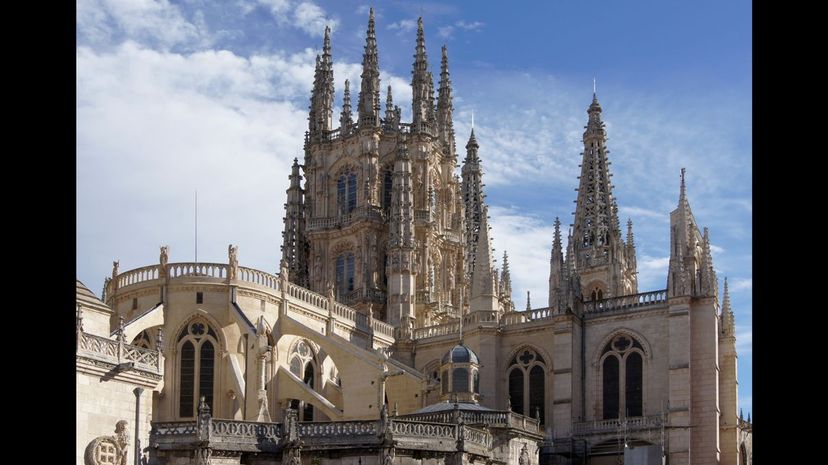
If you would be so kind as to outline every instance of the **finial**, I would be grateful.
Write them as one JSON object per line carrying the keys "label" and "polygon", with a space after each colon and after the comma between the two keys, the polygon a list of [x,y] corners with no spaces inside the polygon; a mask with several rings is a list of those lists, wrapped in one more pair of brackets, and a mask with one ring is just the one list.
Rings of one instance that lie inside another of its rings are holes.
{"label": "finial", "polygon": [[531,310],[530,295],[530,291],[527,290],[527,298],[526,311]]}
{"label": "finial", "polygon": [[596,79],[597,78],[593,77],[593,97],[596,98],[597,94],[597,90]]}
{"label": "finial", "polygon": [[686,171],[684,167],[682,167],[680,177],[681,177],[680,192],[680,198],[683,199],[686,197],[685,170]]}

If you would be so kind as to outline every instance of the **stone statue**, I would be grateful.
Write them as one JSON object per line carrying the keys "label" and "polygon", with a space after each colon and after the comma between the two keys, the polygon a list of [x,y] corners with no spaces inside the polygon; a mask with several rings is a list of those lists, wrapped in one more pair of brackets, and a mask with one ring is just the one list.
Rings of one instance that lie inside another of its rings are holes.
{"label": "stone statue", "polygon": [[165,268],[168,262],[168,247],[169,246],[165,245],[160,247],[160,264],[162,268]]}
{"label": "stone statue", "polygon": [[232,280],[237,278],[238,264],[237,255],[238,251],[238,247],[231,244],[228,247],[228,261],[229,267],[228,278]]}
{"label": "stone statue", "polygon": [[526,444],[524,444],[521,450],[519,460],[519,465],[529,465],[529,456]]}
{"label": "stone statue", "polygon": [[283,257],[280,261],[280,278],[284,278],[282,279],[287,280],[289,279],[289,273],[288,264],[287,262]]}
{"label": "stone statue", "polygon": [[329,281],[327,284],[327,295],[330,300],[335,300],[334,285]]}
{"label": "stone statue", "polygon": [[393,465],[395,457],[395,450],[394,446],[384,450],[384,456],[383,460],[382,465]]}
{"label": "stone statue", "polygon": [[126,430],[127,420],[121,420],[116,423],[115,436],[115,441],[119,448],[115,464],[120,465],[127,465],[127,457],[129,441],[128,431]]}
{"label": "stone statue", "polygon": [[119,273],[118,269],[119,267],[119,261],[115,260],[117,261],[113,261],[112,276],[112,280],[115,280],[117,276]]}

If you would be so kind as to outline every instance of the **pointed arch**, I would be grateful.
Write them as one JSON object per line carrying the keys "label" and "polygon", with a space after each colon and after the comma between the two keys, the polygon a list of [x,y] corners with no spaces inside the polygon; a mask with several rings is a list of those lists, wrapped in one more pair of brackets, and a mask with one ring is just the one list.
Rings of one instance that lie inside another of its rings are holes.
{"label": "pointed arch", "polygon": [[653,356],[651,345],[647,339],[642,334],[635,330],[625,327],[620,327],[609,331],[605,337],[601,339],[600,343],[593,349],[592,363],[593,367],[597,366],[601,361],[606,346],[617,336],[624,334],[634,339],[640,344],[645,360],[652,360]]}

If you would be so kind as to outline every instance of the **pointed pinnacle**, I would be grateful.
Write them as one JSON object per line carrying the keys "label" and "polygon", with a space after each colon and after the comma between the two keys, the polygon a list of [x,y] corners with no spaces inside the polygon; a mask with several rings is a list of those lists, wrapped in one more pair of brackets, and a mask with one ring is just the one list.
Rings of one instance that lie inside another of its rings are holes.
{"label": "pointed pinnacle", "polygon": [[727,277],[725,277],[724,283],[722,311],[725,314],[732,313],[729,293],[728,282]]}
{"label": "pointed pinnacle", "polygon": [[375,33],[375,19],[373,7],[372,6],[369,10],[368,35],[373,36]]}
{"label": "pointed pinnacle", "polygon": [[680,179],[681,177],[680,188],[680,200],[685,200],[686,198],[686,194],[685,173],[685,168],[681,167],[681,172]]}
{"label": "pointed pinnacle", "polygon": [[530,291],[527,291],[527,300],[526,309],[527,311],[531,310],[530,295]]}
{"label": "pointed pinnacle", "polygon": [[630,247],[634,246],[633,224],[631,219],[629,218],[628,217],[627,228],[627,245]]}
{"label": "pointed pinnacle", "polygon": [[330,54],[331,49],[331,45],[330,36],[331,30],[330,26],[326,25],[324,34],[323,47],[323,53],[326,54]]}

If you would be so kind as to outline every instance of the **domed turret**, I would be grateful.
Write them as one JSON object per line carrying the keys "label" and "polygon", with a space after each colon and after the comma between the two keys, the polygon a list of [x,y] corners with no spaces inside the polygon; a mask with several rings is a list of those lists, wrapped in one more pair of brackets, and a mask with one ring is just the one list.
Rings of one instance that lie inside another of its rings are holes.
{"label": "domed turret", "polygon": [[479,395],[479,358],[472,350],[461,342],[450,349],[444,356],[441,363],[441,399],[457,402],[464,402],[477,403]]}

